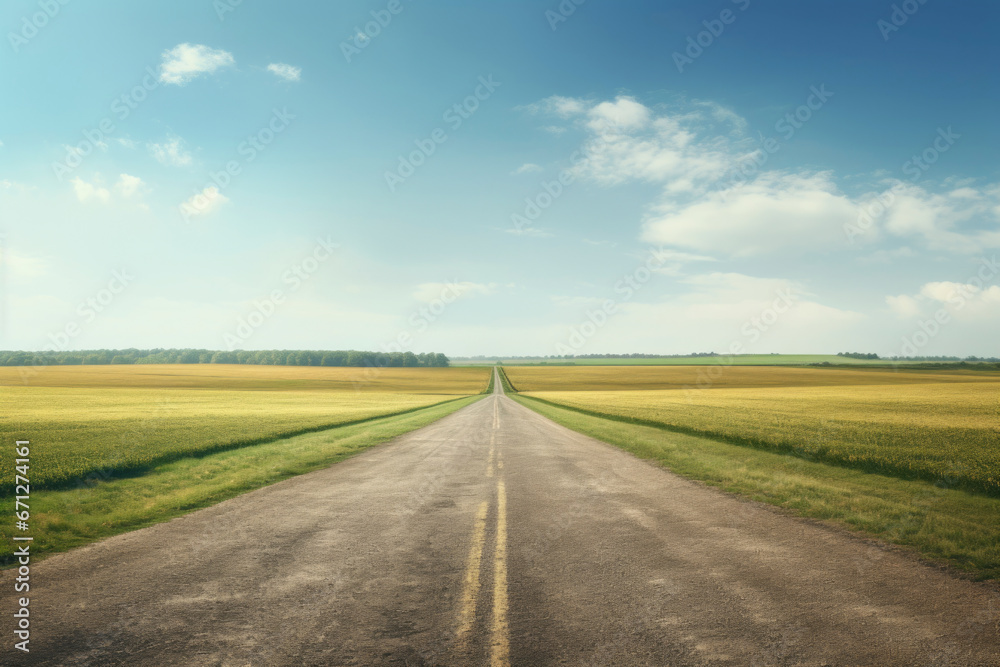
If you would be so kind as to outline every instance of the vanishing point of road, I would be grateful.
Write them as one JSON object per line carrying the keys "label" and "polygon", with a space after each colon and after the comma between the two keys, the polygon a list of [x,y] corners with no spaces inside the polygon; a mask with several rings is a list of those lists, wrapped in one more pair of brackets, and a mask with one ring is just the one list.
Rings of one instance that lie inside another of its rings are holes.
{"label": "vanishing point of road", "polygon": [[[687,481],[608,445],[567,430],[505,397],[497,380],[496,393],[426,427],[323,470],[290,479],[180,518],[46,559],[32,567],[32,652],[16,656],[11,634],[0,651],[3,664],[70,665],[1000,665],[1000,596],[993,586],[966,581],[876,543]],[[3,595],[3,614],[10,628],[11,595]],[[11,572],[0,578],[11,591]]]}

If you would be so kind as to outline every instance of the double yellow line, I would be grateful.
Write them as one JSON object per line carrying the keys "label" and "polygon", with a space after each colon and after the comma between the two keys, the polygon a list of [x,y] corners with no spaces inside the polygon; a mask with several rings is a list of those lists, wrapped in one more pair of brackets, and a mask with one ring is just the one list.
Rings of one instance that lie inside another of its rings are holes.
{"label": "double yellow line", "polygon": [[[496,449],[496,432],[499,428],[498,400],[494,398],[493,427],[488,456],[487,477],[497,477],[496,496],[496,524],[493,560],[493,604],[490,631],[490,665],[494,667],[507,667],[509,663],[509,643],[507,565],[507,503],[505,483],[501,473],[503,466],[502,453]],[[481,589],[482,563],[486,547],[486,528],[489,502],[483,501],[478,507],[475,519],[471,546],[467,562],[460,605],[458,626],[456,632],[456,643],[459,649],[464,651],[475,623],[476,610]]]}

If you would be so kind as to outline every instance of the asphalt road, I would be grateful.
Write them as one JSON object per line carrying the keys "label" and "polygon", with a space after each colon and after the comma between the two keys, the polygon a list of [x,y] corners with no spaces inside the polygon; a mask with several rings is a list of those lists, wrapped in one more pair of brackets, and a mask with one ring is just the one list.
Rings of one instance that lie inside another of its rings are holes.
{"label": "asphalt road", "polygon": [[959,579],[874,544],[684,480],[607,445],[571,432],[497,393],[429,426],[327,469],[285,481],[181,518],[39,562],[32,569],[32,651],[27,657],[12,649],[12,572],[3,573],[4,664],[103,665],[544,665],[1000,665],[1000,598],[993,588]]}

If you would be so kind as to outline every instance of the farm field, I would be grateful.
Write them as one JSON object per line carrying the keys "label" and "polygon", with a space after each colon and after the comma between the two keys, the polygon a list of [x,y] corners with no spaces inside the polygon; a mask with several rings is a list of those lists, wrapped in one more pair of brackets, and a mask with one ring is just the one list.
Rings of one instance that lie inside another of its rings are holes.
{"label": "farm field", "polygon": [[[234,448],[387,415],[402,413],[485,391],[491,376],[487,368],[384,369],[186,365],[178,366],[56,366],[40,369],[23,383],[21,368],[0,367],[0,391],[5,409],[0,419],[0,433],[7,440],[30,438],[34,442],[31,480],[34,488],[54,487],[125,472],[133,473],[163,462]],[[0,475],[13,477],[13,460],[8,451],[0,461]]]}
{"label": "farm field", "polygon": [[1000,376],[813,369],[731,368],[698,385],[693,369],[618,369],[606,367],[598,369],[563,369],[541,372],[533,368],[506,369],[509,380],[526,396],[596,414],[795,455],[809,459],[904,478],[945,481],[948,485],[1000,496]]}
{"label": "farm field", "polygon": [[834,355],[814,355],[775,354],[757,355],[722,355],[715,357],[696,356],[684,357],[655,357],[643,358],[619,357],[557,359],[519,358],[515,357],[495,359],[454,359],[455,363],[465,365],[492,365],[499,360],[505,365],[525,366],[563,366],[567,365],[584,366],[664,366],[700,366],[711,365],[734,366],[750,366],[805,365],[823,363],[858,366],[887,365],[893,362],[881,359],[873,360],[859,359]]}
{"label": "farm field", "polygon": [[862,369],[842,369],[779,367],[723,367],[709,366],[653,367],[647,366],[625,367],[518,367],[505,368],[506,375],[517,391],[601,391],[669,389],[700,392],[708,389],[775,388],[873,386],[962,383],[1000,383],[1000,374],[982,371],[897,371],[882,368]]}

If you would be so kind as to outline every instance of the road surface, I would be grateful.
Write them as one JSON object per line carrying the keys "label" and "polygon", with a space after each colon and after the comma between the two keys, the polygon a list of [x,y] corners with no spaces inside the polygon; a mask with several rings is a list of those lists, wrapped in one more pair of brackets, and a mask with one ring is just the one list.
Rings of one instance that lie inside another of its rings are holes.
{"label": "road surface", "polygon": [[[12,649],[12,635],[5,630],[4,664],[113,665],[902,665],[1000,665],[1000,605],[994,588],[961,580],[879,546],[689,482],[605,444],[564,429],[498,393],[428,426],[327,469],[297,477],[150,528],[119,536],[36,564],[32,569],[32,651],[27,658]],[[2,577],[5,627],[10,628],[12,572]]]}

